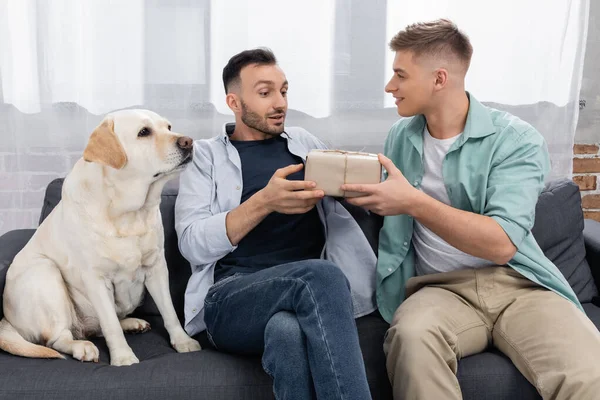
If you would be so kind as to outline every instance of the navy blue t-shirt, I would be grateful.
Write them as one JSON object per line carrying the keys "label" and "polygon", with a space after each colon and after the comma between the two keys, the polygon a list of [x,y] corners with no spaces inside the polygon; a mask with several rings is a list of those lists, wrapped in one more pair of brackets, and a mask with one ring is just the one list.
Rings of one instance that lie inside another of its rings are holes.
{"label": "navy blue t-shirt", "polygon": [[[237,248],[219,261],[215,268],[215,282],[238,272],[248,273],[281,264],[308,259],[319,259],[325,242],[324,229],[315,206],[308,213],[291,215],[274,212],[270,214],[241,240]],[[302,159],[289,152],[286,138],[277,136],[266,140],[246,141],[231,141],[238,151],[241,160],[243,187],[241,202],[245,201],[267,185],[276,170],[290,165],[302,163]],[[287,180],[304,180],[304,169],[288,176]]]}

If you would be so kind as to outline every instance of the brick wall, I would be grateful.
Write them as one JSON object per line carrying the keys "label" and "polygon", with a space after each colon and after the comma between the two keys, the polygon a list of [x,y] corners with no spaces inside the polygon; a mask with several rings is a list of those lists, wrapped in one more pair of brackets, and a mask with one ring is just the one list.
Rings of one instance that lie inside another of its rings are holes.
{"label": "brick wall", "polygon": [[600,221],[600,186],[598,180],[600,176],[600,157],[598,144],[576,144],[574,147],[573,172],[573,180],[579,185],[582,196],[582,206],[585,218],[591,218]]}
{"label": "brick wall", "polygon": [[0,235],[13,229],[30,228],[36,227],[43,203],[43,199],[46,187],[53,179],[65,176],[72,166],[81,155],[81,151],[71,151],[52,148],[30,148],[17,153],[9,152],[0,152]]}

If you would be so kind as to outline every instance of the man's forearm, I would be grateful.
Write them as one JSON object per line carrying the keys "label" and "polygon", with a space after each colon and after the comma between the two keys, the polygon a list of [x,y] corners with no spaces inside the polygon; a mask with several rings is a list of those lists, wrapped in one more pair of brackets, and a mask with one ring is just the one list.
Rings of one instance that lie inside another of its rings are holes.
{"label": "man's forearm", "polygon": [[265,218],[270,212],[261,200],[261,192],[259,191],[254,195],[227,214],[226,221],[226,227],[227,235],[232,245],[236,246],[241,240]]}
{"label": "man's forearm", "polygon": [[457,209],[447,205],[420,191],[414,209],[409,213],[416,219],[454,247],[468,254],[491,261],[500,265],[506,264],[515,254],[516,248],[499,224],[490,217]]}

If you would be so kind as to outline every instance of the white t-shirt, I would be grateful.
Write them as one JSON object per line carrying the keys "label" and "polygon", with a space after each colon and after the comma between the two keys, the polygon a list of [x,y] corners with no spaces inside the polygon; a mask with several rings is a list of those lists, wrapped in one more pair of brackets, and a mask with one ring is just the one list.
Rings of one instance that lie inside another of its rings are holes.
{"label": "white t-shirt", "polygon": [[[416,255],[416,271],[418,275],[445,272],[468,268],[479,268],[494,265],[491,261],[472,256],[455,248],[415,219],[414,224],[414,231],[412,240]],[[451,146],[463,133],[448,139],[437,139],[431,136],[426,126],[423,133],[423,156],[424,174],[421,185],[420,190],[432,197],[446,204],[451,205],[444,183],[442,169],[443,161]]]}

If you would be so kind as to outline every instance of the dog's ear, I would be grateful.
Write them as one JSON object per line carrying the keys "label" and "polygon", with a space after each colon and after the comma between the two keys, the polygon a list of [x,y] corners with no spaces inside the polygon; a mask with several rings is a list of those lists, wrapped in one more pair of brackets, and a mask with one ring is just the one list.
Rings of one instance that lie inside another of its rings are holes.
{"label": "dog's ear", "polygon": [[114,131],[114,123],[112,119],[106,119],[94,130],[90,137],[83,154],[84,161],[99,163],[117,169],[123,168],[127,162],[127,157],[124,149]]}

